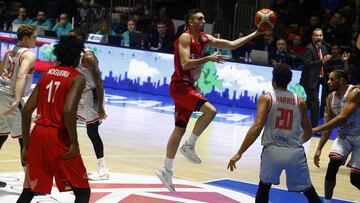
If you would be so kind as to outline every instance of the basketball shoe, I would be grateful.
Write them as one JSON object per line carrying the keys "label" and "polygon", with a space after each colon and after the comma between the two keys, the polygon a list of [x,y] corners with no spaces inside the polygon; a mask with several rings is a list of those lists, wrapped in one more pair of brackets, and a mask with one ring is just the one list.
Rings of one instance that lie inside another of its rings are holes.
{"label": "basketball shoe", "polygon": [[109,169],[105,168],[99,168],[97,172],[96,173],[88,174],[88,179],[91,180],[108,180],[109,178]]}
{"label": "basketball shoe", "polygon": [[185,156],[188,161],[195,164],[199,164],[201,163],[201,159],[198,157],[196,153],[193,145],[188,145],[186,140],[185,142],[180,149],[180,152]]}
{"label": "basketball shoe", "polygon": [[174,192],[176,191],[172,183],[172,180],[173,172],[168,170],[164,167],[162,168],[155,172],[155,173],[162,182],[167,189],[172,192]]}

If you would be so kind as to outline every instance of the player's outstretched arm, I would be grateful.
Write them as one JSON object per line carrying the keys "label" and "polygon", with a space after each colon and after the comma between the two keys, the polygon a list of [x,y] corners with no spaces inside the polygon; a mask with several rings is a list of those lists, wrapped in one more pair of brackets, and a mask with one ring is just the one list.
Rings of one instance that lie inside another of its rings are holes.
{"label": "player's outstretched arm", "polygon": [[209,39],[210,39],[209,46],[211,46],[215,48],[224,48],[232,50],[236,49],[242,46],[248,42],[255,37],[260,35],[264,33],[257,30],[252,33],[248,35],[238,39],[231,41],[224,39],[219,39],[214,37],[210,35],[208,35]]}
{"label": "player's outstretched arm", "polygon": [[185,70],[197,68],[200,65],[205,63],[209,61],[220,62],[224,61],[228,59],[228,57],[225,57],[218,54],[215,54],[203,57],[202,58],[192,59],[190,53],[190,48],[191,40],[189,35],[185,33],[180,36],[179,41],[179,48],[180,62],[183,69]]}
{"label": "player's outstretched arm", "polygon": [[22,159],[23,161],[27,161],[27,153],[29,141],[29,137],[31,125],[32,114],[35,110],[37,106],[38,98],[38,83],[35,88],[32,92],[24,107],[22,114],[22,140],[23,144]]}
{"label": "player's outstretched arm", "polygon": [[357,108],[359,108],[360,104],[360,88],[356,88],[350,92],[347,97],[347,100],[340,114],[324,124],[317,127],[313,128],[313,132],[320,132],[320,131],[332,129],[338,127],[344,123],[346,122],[346,121]]}
{"label": "player's outstretched arm", "polygon": [[266,121],[268,113],[268,106],[269,106],[268,102],[269,102],[265,95],[263,95],[259,97],[257,104],[257,111],[254,123],[252,125],[248,131],[244,140],[240,148],[236,154],[231,158],[228,164],[227,168],[231,170],[232,171],[237,168],[236,167],[236,162],[240,159],[242,155],[254,142],[260,134],[263,127]]}
{"label": "player's outstretched arm", "polygon": [[107,116],[105,112],[104,105],[104,88],[100,73],[98,60],[95,55],[91,52],[86,52],[88,53],[85,53],[82,60],[82,64],[87,67],[92,75],[94,81],[96,86],[96,90],[98,101],[99,116],[101,120],[106,118]]}
{"label": "player's outstretched arm", "polygon": [[64,111],[63,111],[65,123],[69,137],[70,142],[71,144],[69,152],[65,153],[63,157],[65,159],[70,159],[76,156],[79,151],[78,141],[76,127],[76,117],[77,109],[82,93],[82,92],[85,87],[85,79],[83,75],[79,75],[75,77],[75,78],[72,82],[71,87],[66,98],[64,107]]}
{"label": "player's outstretched arm", "polygon": [[[330,130],[325,130],[321,135],[316,151],[314,157],[314,164],[318,167],[320,167],[320,158],[322,150],[329,138],[332,132],[332,129],[328,129]],[[331,108],[331,97],[329,94],[326,100],[327,109],[326,107],[327,118],[327,122],[336,116],[335,115],[332,111]]]}

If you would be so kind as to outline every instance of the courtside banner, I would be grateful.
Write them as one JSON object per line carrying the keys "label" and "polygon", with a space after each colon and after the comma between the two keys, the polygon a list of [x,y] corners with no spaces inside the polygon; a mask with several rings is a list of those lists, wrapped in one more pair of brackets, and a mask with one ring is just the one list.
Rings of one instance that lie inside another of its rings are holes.
{"label": "courtside banner", "polygon": [[[160,95],[169,96],[169,86],[172,74],[174,70],[174,56],[171,54],[112,46],[102,44],[90,43],[86,43],[86,47],[90,48],[99,60],[99,65],[104,83],[105,87],[153,94]],[[256,108],[256,102],[258,97],[272,88],[271,77],[272,79],[272,67],[245,63],[228,62],[220,63],[209,62],[203,65],[201,74],[195,85],[209,100],[210,102],[235,107]],[[36,46],[33,51],[37,54],[36,70],[44,71],[52,65],[52,61],[56,60],[52,53],[53,47],[58,40],[54,38],[38,37]],[[1,58],[5,54],[6,50],[16,43],[16,33],[0,32],[1,45],[0,48]],[[293,70],[293,78],[288,88],[303,98],[306,98],[304,90],[298,83],[302,72]]]}

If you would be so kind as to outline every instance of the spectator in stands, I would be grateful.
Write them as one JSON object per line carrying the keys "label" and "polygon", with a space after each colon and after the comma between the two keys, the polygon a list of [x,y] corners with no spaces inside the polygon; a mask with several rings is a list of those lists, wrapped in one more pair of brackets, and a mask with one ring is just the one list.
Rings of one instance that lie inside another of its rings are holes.
{"label": "spectator in stands", "polygon": [[40,10],[39,10],[37,14],[37,16],[36,21],[32,23],[33,25],[38,26],[43,26],[47,27],[48,30],[51,30],[53,25],[52,26],[52,22],[48,19],[47,20],[47,16],[45,12],[46,11]]}
{"label": "spectator in stands", "polygon": [[32,24],[33,21],[27,16],[27,11],[25,7],[20,7],[18,13],[18,17],[12,21],[12,26],[14,27],[15,24]]}
{"label": "spectator in stands", "polygon": [[322,0],[322,6],[321,4],[322,10],[326,13],[331,13],[338,10],[341,6],[341,0]]}
{"label": "spectator in stands", "polygon": [[353,49],[351,52],[351,57],[349,61],[350,67],[349,66],[350,78],[350,83],[353,84],[360,84],[360,35],[359,33],[357,41],[357,45],[353,47]]}
{"label": "spectator in stands", "polygon": [[62,35],[69,35],[70,30],[72,29],[72,25],[69,21],[68,16],[66,13],[62,13],[60,16],[59,22],[52,28],[53,29],[51,30],[56,32],[58,37],[60,37]]}
{"label": "spectator in stands", "polygon": [[138,33],[140,32],[136,30],[136,22],[133,20],[129,20],[127,23],[127,31],[126,31],[122,34],[123,40],[122,38],[123,42],[122,46],[124,46],[129,47],[131,42],[130,41],[130,33],[133,32],[138,32]]}
{"label": "spectator in stands", "polygon": [[305,29],[303,36],[303,42],[305,45],[311,43],[312,35],[313,30],[317,28],[322,28],[322,27],[319,16],[315,14],[314,14],[310,16],[309,20],[309,24]]}
{"label": "spectator in stands", "polygon": [[351,16],[352,16],[354,20],[351,22],[353,22],[352,27],[354,33],[355,31],[355,35],[353,35],[353,38],[357,38],[357,36],[360,32],[360,0],[355,0],[354,2],[354,6],[350,9],[352,9],[352,12]]}
{"label": "spectator in stands", "polygon": [[336,58],[340,58],[341,56],[341,50],[339,45],[335,43],[335,45],[334,43],[331,47],[331,51],[330,51],[333,59],[333,57]]}
{"label": "spectator in stands", "polygon": [[270,8],[270,9],[276,12],[278,16],[278,20],[277,20],[279,23],[288,24],[289,18],[289,11],[288,2],[284,0],[275,0],[271,3]]}
{"label": "spectator in stands", "polygon": [[[252,43],[251,41],[234,50],[232,50],[232,58],[235,60],[240,61],[244,61],[246,53],[250,53],[251,51]],[[247,35],[246,34],[244,31],[240,31],[238,35],[238,38],[241,38]]]}
{"label": "spectator in stands", "polygon": [[112,29],[110,23],[106,20],[104,20],[100,22],[99,29],[96,33],[97,34],[102,35],[103,37],[103,43],[108,43],[108,36],[111,35],[116,35],[116,34]]}
{"label": "spectator in stands", "polygon": [[94,8],[90,6],[90,1],[88,0],[83,0],[81,3],[81,7],[79,8],[78,9],[76,17],[76,20],[80,27],[87,30],[91,25],[96,23],[97,22],[97,18],[96,13]]}
{"label": "spectator in stands", "polygon": [[259,41],[253,43],[251,47],[251,49],[267,51],[269,52],[273,50],[276,50],[276,45],[271,31],[269,31],[265,33],[263,39],[262,39]]}
{"label": "spectator in stands", "polygon": [[[232,58],[232,52],[228,49],[218,49],[210,46],[209,45],[205,51],[206,55],[210,55],[216,52],[220,53],[221,55],[228,56],[230,58]],[[218,32],[214,32],[213,35],[214,37],[219,39],[221,38],[221,34]]]}
{"label": "spectator in stands", "polygon": [[185,23],[183,24],[181,24],[181,25],[177,27],[175,38],[177,39],[180,35],[188,29]]}
{"label": "spectator in stands", "polygon": [[287,53],[287,49],[286,40],[282,38],[281,38],[276,41],[276,50],[273,50],[269,52],[269,63],[275,66],[276,65],[280,63],[285,63]]}
{"label": "spectator in stands", "polygon": [[174,24],[172,20],[168,15],[168,11],[166,7],[162,6],[159,11],[159,15],[157,17],[157,21],[161,21],[165,23],[167,28],[167,33],[170,34],[174,35],[175,33],[175,29]]}
{"label": "spectator in stands", "polygon": [[167,32],[167,26],[165,22],[161,21],[157,23],[157,33],[154,34],[150,36],[149,42],[151,51],[152,50],[157,50],[162,52],[171,53],[173,52],[173,49],[174,35]]}
{"label": "spectator in stands", "polygon": [[7,8],[5,3],[4,1],[0,1],[0,27],[1,25],[0,29],[7,31],[9,28],[11,24],[11,14]]}
{"label": "spectator in stands", "polygon": [[304,51],[304,48],[302,44],[302,39],[301,35],[297,34],[293,37],[293,38],[290,44],[291,45],[288,45],[287,49],[289,53],[292,53],[302,55]]}
{"label": "spectator in stands", "polygon": [[[328,63],[328,70],[326,70],[327,75],[328,74],[332,71],[336,69],[346,69],[348,72],[350,67],[349,68],[348,58],[350,58],[345,56],[349,53],[343,52],[342,54],[341,51],[340,45],[335,43],[335,44],[332,45],[330,51],[332,57],[331,58]],[[347,60],[342,60],[345,58]]]}
{"label": "spectator in stands", "polygon": [[352,31],[350,25],[346,24],[346,19],[343,15],[343,14],[339,12],[335,12],[329,24],[325,26],[325,31],[324,33],[325,41],[330,44],[337,43],[341,45],[345,45],[349,46],[350,44]]}
{"label": "spectator in stands", "polygon": [[[312,39],[312,43],[308,44],[305,48],[303,56],[304,64],[303,70],[301,75],[300,84],[304,87],[307,97],[306,103],[310,111],[310,115],[312,126],[315,127],[318,125],[319,113],[319,97],[318,99],[319,91],[319,84],[323,85],[322,86],[322,97],[321,101],[325,101],[326,90],[327,88],[326,83],[325,72],[328,68],[328,61],[330,60],[331,56],[328,51],[327,47],[323,43],[323,32],[321,28],[316,28],[313,32]],[[322,102],[321,108],[325,108],[325,102]]]}

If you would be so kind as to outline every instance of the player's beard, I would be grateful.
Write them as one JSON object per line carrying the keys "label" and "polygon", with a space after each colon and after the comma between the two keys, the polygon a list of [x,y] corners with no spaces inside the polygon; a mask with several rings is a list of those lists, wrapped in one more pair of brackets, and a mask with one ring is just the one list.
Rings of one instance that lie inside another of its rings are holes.
{"label": "player's beard", "polygon": [[205,25],[204,23],[204,25],[200,27],[199,31],[202,32],[204,31]]}

